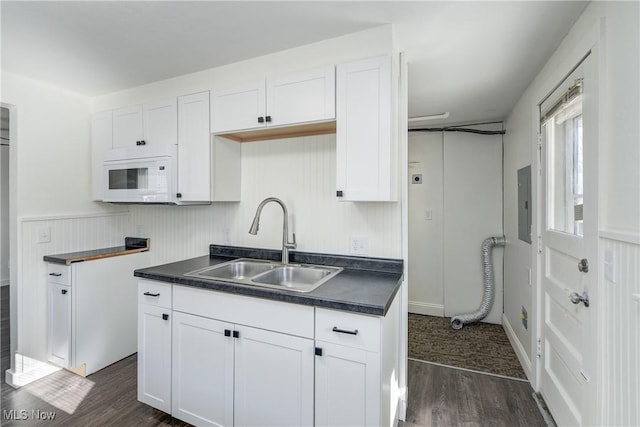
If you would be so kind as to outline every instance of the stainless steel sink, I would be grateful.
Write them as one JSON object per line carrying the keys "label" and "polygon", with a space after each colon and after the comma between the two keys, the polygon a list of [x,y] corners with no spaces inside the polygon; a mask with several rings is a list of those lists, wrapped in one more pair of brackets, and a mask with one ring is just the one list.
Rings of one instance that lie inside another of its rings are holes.
{"label": "stainless steel sink", "polygon": [[187,273],[184,275],[202,279],[223,281],[246,285],[288,290],[298,292],[310,292],[342,271],[342,268],[325,266],[289,264],[285,265],[271,261],[248,259],[239,259]]}
{"label": "stainless steel sink", "polygon": [[205,278],[209,277],[211,278],[235,280],[243,280],[248,279],[266,271],[273,269],[275,266],[269,262],[265,262],[245,260],[239,260],[234,262],[221,264],[196,272],[187,274]]}
{"label": "stainless steel sink", "polygon": [[331,267],[289,265],[276,268],[257,276],[253,278],[253,283],[295,290],[301,292],[308,292],[316,288],[339,272],[337,268]]}

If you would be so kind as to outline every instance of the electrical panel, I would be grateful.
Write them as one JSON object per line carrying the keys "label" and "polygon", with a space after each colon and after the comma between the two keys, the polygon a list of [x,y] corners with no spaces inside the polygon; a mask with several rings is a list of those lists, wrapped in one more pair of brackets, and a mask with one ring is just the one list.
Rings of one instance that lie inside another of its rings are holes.
{"label": "electrical panel", "polygon": [[529,165],[517,171],[518,191],[518,238],[528,243],[532,243],[531,236],[532,221],[531,182],[531,166]]}

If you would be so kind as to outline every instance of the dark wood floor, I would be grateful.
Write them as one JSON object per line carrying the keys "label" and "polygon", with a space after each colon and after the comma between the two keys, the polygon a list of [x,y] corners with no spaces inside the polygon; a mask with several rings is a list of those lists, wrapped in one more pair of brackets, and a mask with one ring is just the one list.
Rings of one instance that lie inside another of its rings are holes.
{"label": "dark wood floor", "polygon": [[[0,404],[2,411],[1,426],[29,426],[33,425],[62,426],[186,426],[190,425],[136,401],[136,380],[137,359],[134,355],[85,378],[63,370],[18,389],[14,389],[4,383],[4,372],[9,363],[9,325],[8,286],[0,289],[0,322],[2,357],[2,386]],[[407,421],[400,424],[406,427],[428,426],[545,426],[544,421],[532,396],[532,389],[528,383],[424,363],[410,360],[408,375],[409,384]],[[37,419],[47,417],[49,413],[55,413],[55,419]],[[9,419],[24,416],[28,418],[24,420]]]}
{"label": "dark wood floor", "polygon": [[408,371],[408,406],[406,422],[401,424],[405,427],[428,426],[545,426],[546,424],[532,394],[533,390],[528,382],[446,367],[415,360],[409,360]]}

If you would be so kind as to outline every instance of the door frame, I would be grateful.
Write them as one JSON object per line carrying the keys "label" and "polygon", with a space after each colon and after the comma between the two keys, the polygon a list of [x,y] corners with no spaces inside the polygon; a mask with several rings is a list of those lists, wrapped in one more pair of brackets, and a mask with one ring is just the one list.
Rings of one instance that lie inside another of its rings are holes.
{"label": "door frame", "polygon": [[[544,158],[541,157],[541,127],[539,106],[588,54],[592,59],[597,87],[595,91],[596,101],[604,99],[602,95],[605,87],[604,53],[600,47],[604,45],[604,33],[605,18],[601,17],[575,39],[565,42],[573,46],[565,47],[565,43],[559,47],[553,57],[554,67],[547,67],[539,77],[542,83],[538,85],[533,97],[531,114],[534,131],[532,149],[532,156],[535,167],[535,177],[532,181],[536,204],[536,208],[533,213],[533,231],[534,240],[531,250],[531,258],[534,287],[532,291],[533,312],[536,318],[532,323],[531,344],[532,372],[530,380],[535,391],[541,392],[543,368],[542,329],[544,325],[544,273],[542,231],[545,224],[546,190],[542,188],[542,175]],[[595,326],[594,335],[596,352],[593,372],[590,380],[594,382],[590,399],[595,404],[589,406],[589,412],[586,417],[587,423],[597,423],[601,416],[600,406],[601,396],[599,375],[601,358],[597,343],[601,340],[599,323],[601,307],[597,302],[597,289],[600,283],[598,267],[601,261],[599,231],[599,219],[600,213],[598,188],[600,180],[598,155],[605,126],[602,113],[604,107],[598,102],[595,115],[596,145],[592,150],[595,157],[591,164],[594,184],[590,191],[595,192],[593,212],[594,216],[595,240],[587,252],[596,255],[590,263],[594,279],[590,296],[595,302],[591,315]]]}
{"label": "door frame", "polygon": [[17,196],[18,191],[17,180],[17,170],[18,158],[17,154],[18,126],[17,106],[10,103],[0,102],[0,106],[9,109],[9,225],[10,229],[9,236],[9,261],[10,317],[10,365],[8,370],[4,373],[6,382],[13,386],[14,383],[13,378],[14,373],[21,373],[23,366],[16,366],[16,354],[19,350],[19,340],[21,329],[19,323],[19,319],[22,312],[22,304],[21,287],[18,286],[18,241]]}

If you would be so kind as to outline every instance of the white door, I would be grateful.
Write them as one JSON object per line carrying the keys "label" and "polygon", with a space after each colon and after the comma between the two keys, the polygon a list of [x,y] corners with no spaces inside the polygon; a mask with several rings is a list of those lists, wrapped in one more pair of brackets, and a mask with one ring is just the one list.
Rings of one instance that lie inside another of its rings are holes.
{"label": "white door", "polygon": [[380,419],[381,391],[380,372],[380,355],[369,351],[325,342],[317,341],[317,346],[322,349],[322,354],[316,357],[316,398],[315,425],[319,427],[326,426],[381,426]]}
{"label": "white door", "polygon": [[166,308],[153,305],[141,304],[138,307],[138,377],[137,392],[138,400],[162,411],[171,413],[171,310]]}
{"label": "white door", "polygon": [[136,142],[143,140],[143,111],[141,105],[120,108],[113,111],[113,148],[136,146]]}
{"label": "white door", "polygon": [[265,127],[265,111],[266,107],[265,92],[265,80],[259,80],[236,88],[212,92],[211,97],[211,133],[218,133],[258,128]]}
{"label": "white door", "polygon": [[267,126],[276,126],[335,119],[335,69],[333,65],[319,69],[312,70],[267,80],[266,89],[267,114],[270,119],[267,122]]}
{"label": "white door", "polygon": [[173,97],[160,101],[144,104],[143,109],[144,140],[146,144],[177,144],[177,98]]}
{"label": "white door", "polygon": [[172,416],[198,426],[234,426],[233,412],[234,340],[231,334],[233,325],[215,320],[173,311],[172,386]]}
{"label": "white door", "polygon": [[597,250],[597,111],[595,61],[589,57],[540,105],[541,117],[541,208],[540,212],[542,245],[540,254],[542,287],[541,374],[541,392],[554,418],[558,425],[582,425],[595,423],[596,391],[597,374],[596,370],[597,334],[596,316]]}
{"label": "white door", "polygon": [[235,426],[313,426],[314,360],[314,349],[313,340],[239,325],[235,348]]}
{"label": "white door", "polygon": [[210,98],[209,91],[178,97],[178,191],[181,195],[181,201],[185,202],[194,201],[209,201],[211,197],[210,185],[211,181],[210,174],[211,157],[210,128],[209,120],[210,116],[209,106]]}

